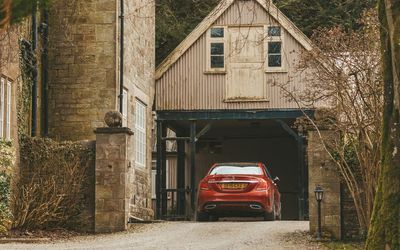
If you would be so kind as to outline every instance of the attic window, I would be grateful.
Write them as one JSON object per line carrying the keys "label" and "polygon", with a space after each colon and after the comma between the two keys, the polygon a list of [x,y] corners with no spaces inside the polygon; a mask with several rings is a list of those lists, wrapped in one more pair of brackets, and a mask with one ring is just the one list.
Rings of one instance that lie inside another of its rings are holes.
{"label": "attic window", "polygon": [[225,28],[223,27],[212,27],[211,29],[210,27],[207,37],[207,67],[208,71],[215,72],[220,72],[225,70],[225,47],[226,49],[225,40]]}
{"label": "attic window", "polygon": [[224,68],[224,43],[211,43],[210,47],[211,49],[211,68]]}
{"label": "attic window", "polygon": [[281,67],[282,65],[282,42],[268,42],[268,67]]}
{"label": "attic window", "polygon": [[211,28],[211,33],[210,31],[211,38],[223,38],[224,36],[224,28],[220,28],[222,27],[218,28]]}
{"label": "attic window", "polygon": [[268,29],[268,36],[271,37],[277,37],[275,36],[280,37],[281,35],[281,28],[278,26],[269,26]]}
{"label": "attic window", "polygon": [[283,41],[284,41],[283,37],[283,33],[281,27],[279,26],[268,26],[267,29],[267,36],[266,49],[267,53],[266,64],[266,71],[283,71],[284,69],[283,52],[284,46]]}

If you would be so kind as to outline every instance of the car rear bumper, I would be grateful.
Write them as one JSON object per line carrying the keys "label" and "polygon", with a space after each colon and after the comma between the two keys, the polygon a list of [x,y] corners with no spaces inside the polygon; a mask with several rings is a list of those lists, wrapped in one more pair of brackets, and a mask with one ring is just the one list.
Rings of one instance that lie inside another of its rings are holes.
{"label": "car rear bumper", "polygon": [[202,191],[199,193],[198,212],[223,213],[241,213],[258,214],[262,214],[266,212],[272,212],[272,208],[271,204],[270,199],[266,192],[253,192],[242,194],[244,193],[219,193],[211,191]]}

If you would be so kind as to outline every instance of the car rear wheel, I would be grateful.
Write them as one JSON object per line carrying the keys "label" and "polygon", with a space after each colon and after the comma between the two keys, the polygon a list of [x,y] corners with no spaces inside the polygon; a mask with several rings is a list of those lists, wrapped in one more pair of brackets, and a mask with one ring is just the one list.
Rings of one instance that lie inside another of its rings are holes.
{"label": "car rear wheel", "polygon": [[281,205],[279,205],[279,210],[278,208],[279,213],[276,214],[275,219],[277,220],[281,220]]}
{"label": "car rear wheel", "polygon": [[200,222],[209,221],[210,217],[208,213],[204,212],[198,212],[196,217],[196,221]]}
{"label": "car rear wheel", "polygon": [[215,215],[210,215],[209,218],[210,221],[215,222],[219,220],[219,217]]}
{"label": "car rear wheel", "polygon": [[273,211],[271,212],[265,212],[264,216],[264,220],[267,221],[274,221],[276,217],[275,206],[273,203]]}

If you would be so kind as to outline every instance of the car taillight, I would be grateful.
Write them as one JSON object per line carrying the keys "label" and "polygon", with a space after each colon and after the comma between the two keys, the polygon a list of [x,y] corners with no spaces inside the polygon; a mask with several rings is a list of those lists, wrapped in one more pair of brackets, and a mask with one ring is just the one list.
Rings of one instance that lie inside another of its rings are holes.
{"label": "car taillight", "polygon": [[267,182],[263,181],[261,182],[260,182],[256,188],[256,191],[266,191],[268,190],[268,186]]}
{"label": "car taillight", "polygon": [[209,190],[209,188],[208,183],[203,181],[203,182],[200,183],[200,190]]}

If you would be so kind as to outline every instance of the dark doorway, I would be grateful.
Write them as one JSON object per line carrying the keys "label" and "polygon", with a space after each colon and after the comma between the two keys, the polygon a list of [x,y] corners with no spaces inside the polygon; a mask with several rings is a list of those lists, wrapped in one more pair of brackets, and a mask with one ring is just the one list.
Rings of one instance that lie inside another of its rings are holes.
{"label": "dark doorway", "polygon": [[[163,121],[164,126],[167,126],[177,132],[177,138],[165,138],[159,136],[159,140],[175,140],[185,143],[184,152],[177,152],[181,159],[176,169],[182,169],[177,172],[177,178],[182,180],[180,186],[176,192],[181,192],[181,199],[184,198],[185,210],[180,212],[193,218],[198,183],[206,174],[209,169],[214,163],[229,162],[264,162],[269,169],[273,177],[278,176],[281,180],[278,184],[282,197],[282,220],[303,220],[308,218],[308,179],[304,140],[293,128],[295,117],[285,118],[278,117],[269,119],[223,119],[189,120],[184,119]],[[162,187],[163,176],[160,176],[161,189],[159,197],[165,197],[166,190]],[[164,159],[161,154],[158,159]],[[159,164],[160,169],[164,167]]]}

